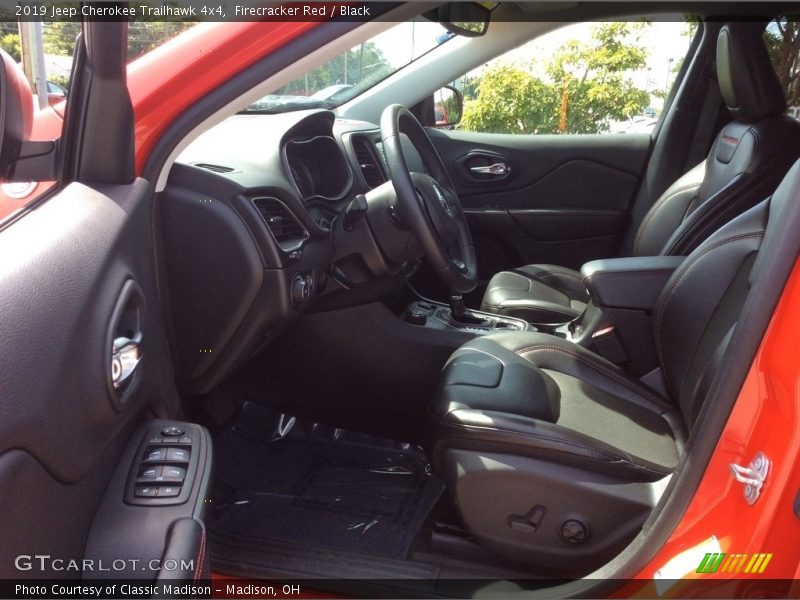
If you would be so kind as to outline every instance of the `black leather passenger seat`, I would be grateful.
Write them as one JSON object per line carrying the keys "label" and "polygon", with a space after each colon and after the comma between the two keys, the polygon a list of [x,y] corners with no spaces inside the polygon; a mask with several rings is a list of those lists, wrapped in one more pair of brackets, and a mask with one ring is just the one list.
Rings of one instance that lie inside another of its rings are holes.
{"label": "black leather passenger seat", "polygon": [[[686,255],[723,225],[772,193],[789,168],[800,155],[800,123],[786,115],[787,101],[763,41],[761,24],[744,22],[727,24],[719,32],[716,53],[717,72],[721,96],[734,120],[719,132],[706,159],[681,177],[660,196],[643,218],[630,246],[622,249],[621,256]],[[571,321],[583,312],[589,299],[578,271],[557,265],[527,265],[514,270],[497,273],[490,281],[481,304],[481,310],[523,319],[533,323],[556,324]]]}
{"label": "black leather passenger seat", "polygon": [[490,335],[472,340],[454,353],[444,369],[440,388],[430,406],[432,421],[430,451],[435,471],[443,476],[468,529],[487,546],[510,557],[576,573],[605,563],[632,539],[657,502],[669,476],[688,455],[687,441],[723,362],[746,300],[759,289],[763,263],[786,251],[787,240],[800,238],[800,231],[789,229],[800,213],[800,162],[796,163],[773,196],[732,220],[691,252],[670,275],[655,304],[652,335],[664,384],[664,393],[651,389],[625,370],[582,347],[554,335],[521,332]]}

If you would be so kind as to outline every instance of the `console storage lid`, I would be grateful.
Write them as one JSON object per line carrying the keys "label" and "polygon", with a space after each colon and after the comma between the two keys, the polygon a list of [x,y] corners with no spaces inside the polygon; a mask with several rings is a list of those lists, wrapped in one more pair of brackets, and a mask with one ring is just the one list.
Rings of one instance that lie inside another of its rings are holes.
{"label": "console storage lid", "polygon": [[581,269],[583,280],[594,304],[601,307],[607,307],[646,310],[653,309],[667,281],[675,270],[683,261],[685,257],[675,256],[652,256],[596,260],[584,264]]}

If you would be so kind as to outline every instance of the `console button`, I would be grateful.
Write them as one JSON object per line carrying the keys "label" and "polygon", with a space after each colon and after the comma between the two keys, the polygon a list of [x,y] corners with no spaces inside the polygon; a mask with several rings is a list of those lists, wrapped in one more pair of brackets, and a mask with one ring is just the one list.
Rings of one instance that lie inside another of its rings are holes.
{"label": "console button", "polygon": [[163,448],[149,448],[145,453],[143,460],[143,463],[155,463],[164,462],[167,455],[167,449]]}
{"label": "console button", "polygon": [[166,451],[166,462],[188,462],[189,460],[190,453],[189,449],[181,448],[167,448]]}
{"label": "console button", "polygon": [[175,440],[170,440],[170,443],[174,443],[190,445],[192,444],[192,438],[189,436],[183,436]]}
{"label": "console button", "polygon": [[175,497],[179,495],[181,491],[181,486],[162,486],[158,488],[158,497]]}
{"label": "console button", "polygon": [[427,321],[427,314],[420,310],[411,310],[406,314],[405,321],[411,324],[419,326],[425,326]]}
{"label": "console button", "polygon": [[169,437],[178,437],[184,435],[185,431],[183,428],[176,426],[171,426],[167,427],[161,430],[162,435]]}
{"label": "console button", "polygon": [[137,497],[155,497],[157,494],[157,490],[156,486],[146,485],[138,485],[135,487],[134,496]]}
{"label": "console button", "polygon": [[163,443],[163,439],[162,437],[158,435],[154,435],[149,438],[147,442],[149,444],[154,445]]}
{"label": "console button", "polygon": [[186,469],[184,468],[173,466],[164,466],[162,472],[163,480],[176,480],[182,483],[186,475]]}

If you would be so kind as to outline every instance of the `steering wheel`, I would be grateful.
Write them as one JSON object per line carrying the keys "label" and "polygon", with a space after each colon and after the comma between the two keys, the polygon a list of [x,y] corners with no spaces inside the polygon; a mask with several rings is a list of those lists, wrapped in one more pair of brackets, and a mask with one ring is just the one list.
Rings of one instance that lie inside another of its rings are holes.
{"label": "steering wheel", "polygon": [[[435,271],[453,294],[464,294],[473,290],[477,283],[477,268],[472,238],[459,199],[445,166],[421,124],[408,109],[397,103],[384,108],[380,122],[382,142],[388,170],[397,197],[399,215],[415,236]],[[403,133],[419,154],[428,173],[410,172],[403,150]]]}

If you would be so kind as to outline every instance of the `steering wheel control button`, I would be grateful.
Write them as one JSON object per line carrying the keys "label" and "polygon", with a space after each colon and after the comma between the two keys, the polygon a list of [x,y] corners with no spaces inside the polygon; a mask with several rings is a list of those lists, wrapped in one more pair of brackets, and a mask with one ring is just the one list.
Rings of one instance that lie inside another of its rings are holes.
{"label": "steering wheel control button", "polygon": [[161,432],[163,436],[170,437],[177,437],[181,436],[185,434],[185,430],[183,428],[176,426],[171,426],[163,428]]}
{"label": "steering wheel control button", "polygon": [[167,455],[167,450],[164,448],[149,448],[146,452],[143,459],[143,463],[159,463],[164,462]]}
{"label": "steering wheel control button", "polygon": [[141,485],[137,485],[134,491],[134,496],[140,498],[147,498],[156,497],[157,493],[157,487],[150,485],[143,486]]}
{"label": "steering wheel control button", "polygon": [[166,461],[170,462],[189,463],[190,452],[188,449],[180,448],[167,448],[166,451]]}
{"label": "steering wheel control button", "polygon": [[162,498],[167,497],[176,497],[180,494],[181,490],[181,486],[162,486],[157,489],[157,496]]}

